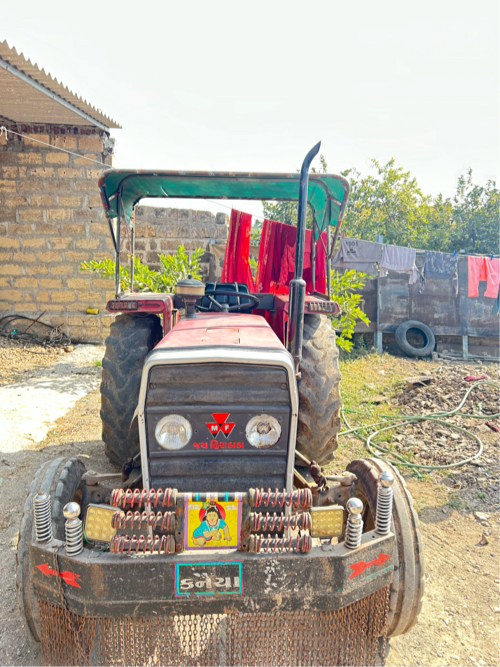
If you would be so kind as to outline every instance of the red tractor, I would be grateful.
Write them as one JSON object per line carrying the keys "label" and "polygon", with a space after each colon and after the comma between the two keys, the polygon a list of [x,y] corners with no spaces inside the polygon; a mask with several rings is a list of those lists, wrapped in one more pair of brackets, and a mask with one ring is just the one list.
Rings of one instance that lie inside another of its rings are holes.
{"label": "red tractor", "polygon": [[[384,663],[388,638],[408,631],[416,621],[423,591],[423,560],[418,521],[403,479],[391,465],[376,459],[355,460],[335,475],[325,475],[320,465],[332,462],[340,424],[340,376],[335,336],[328,316],[340,311],[328,294],[306,293],[304,266],[307,203],[313,213],[313,247],[309,249],[313,272],[318,243],[323,243],[327,270],[348,197],[349,184],[340,176],[308,173],[319,144],[306,155],[300,174],[106,171],[98,183],[116,251],[116,296],[106,307],[117,316],[106,342],[102,386],[103,439],[108,457],[123,468],[116,474],[96,474],[76,459],[56,459],[40,469],[31,486],[21,526],[18,553],[18,584],[28,625],[48,664],[251,665],[256,664],[355,665]],[[133,290],[134,206],[144,197],[187,197],[299,201],[294,277],[287,294],[251,293],[244,283],[205,284],[191,277],[179,281],[173,294],[138,293]],[[125,228],[130,242],[132,290],[120,292],[121,241]]]}

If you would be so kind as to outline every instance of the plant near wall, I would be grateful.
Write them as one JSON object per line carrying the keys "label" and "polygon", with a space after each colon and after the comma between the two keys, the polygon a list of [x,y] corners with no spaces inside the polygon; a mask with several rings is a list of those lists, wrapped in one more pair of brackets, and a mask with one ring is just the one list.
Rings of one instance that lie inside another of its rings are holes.
{"label": "plant near wall", "polygon": [[352,338],[357,320],[360,320],[369,326],[370,320],[361,308],[362,295],[360,292],[364,286],[367,278],[366,274],[352,270],[348,270],[341,274],[333,269],[331,272],[331,299],[339,304],[340,308],[340,312],[338,316],[332,318],[332,326],[337,332],[337,336],[336,341],[338,346],[349,352],[352,350],[353,346]]}
{"label": "plant near wall", "polygon": [[[171,293],[179,280],[191,275],[195,278],[200,278],[198,271],[201,257],[205,251],[201,248],[195,249],[189,257],[185,249],[181,244],[175,255],[168,255],[160,254],[159,259],[162,266],[160,271],[152,270],[137,257],[134,258],[134,288],[142,292]],[[80,270],[93,272],[104,278],[115,278],[116,262],[110,259],[99,261],[92,260],[81,263]],[[130,289],[130,266],[120,266],[120,290]]]}

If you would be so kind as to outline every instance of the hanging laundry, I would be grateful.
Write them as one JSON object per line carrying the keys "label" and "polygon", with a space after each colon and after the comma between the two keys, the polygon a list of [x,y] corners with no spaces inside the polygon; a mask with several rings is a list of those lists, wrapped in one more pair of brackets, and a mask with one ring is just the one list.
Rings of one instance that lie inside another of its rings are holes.
{"label": "hanging laundry", "polygon": [[221,276],[221,282],[238,282],[247,284],[250,292],[255,292],[255,286],[249,263],[250,239],[252,215],[232,209],[231,214],[228,238]]}
{"label": "hanging laundry", "polygon": [[419,288],[419,292],[422,292],[425,286],[425,282],[428,277],[432,278],[451,279],[455,294],[455,297],[458,293],[458,256],[446,253],[435,251],[425,251],[424,264],[422,274],[421,288]]}
{"label": "hanging laundry", "polygon": [[415,264],[416,252],[415,248],[409,248],[389,245],[383,246],[382,260],[380,266],[380,277],[386,277],[389,270],[409,274],[409,285],[414,284],[420,275]]}
{"label": "hanging laundry", "polygon": [[484,296],[497,298],[499,290],[500,280],[500,259],[495,258],[468,256],[468,297],[479,297],[479,281],[486,281],[487,284]]}
{"label": "hanging laundry", "polygon": [[498,296],[500,284],[500,259],[496,258],[491,258],[485,257],[484,259],[486,278],[487,285],[484,296],[495,298]]}
{"label": "hanging laundry", "polygon": [[378,266],[382,261],[383,244],[352,238],[342,238],[338,251],[333,261],[336,268],[343,269],[354,269],[375,277],[378,273]]}
{"label": "hanging laundry", "polygon": [[[294,277],[297,227],[268,219],[264,220],[259,253],[258,269],[256,281],[256,292],[288,293],[290,280]],[[315,290],[322,293],[326,293],[326,253],[321,238],[317,244],[316,266],[315,275],[316,281]],[[305,237],[305,244],[303,277],[306,282],[306,290],[309,294],[313,291],[312,284],[312,258],[313,236],[312,230],[306,230]],[[323,241],[326,246],[326,231],[322,236]]]}

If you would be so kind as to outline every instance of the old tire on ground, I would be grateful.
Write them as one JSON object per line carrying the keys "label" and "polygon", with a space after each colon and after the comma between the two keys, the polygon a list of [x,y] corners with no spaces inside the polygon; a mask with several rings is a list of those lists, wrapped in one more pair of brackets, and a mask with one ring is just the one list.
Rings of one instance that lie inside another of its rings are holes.
{"label": "old tire on ground", "polygon": [[53,534],[54,538],[65,541],[65,520],[63,514],[63,507],[72,500],[80,501],[82,477],[85,471],[85,466],[79,460],[60,457],[42,465],[32,481],[26,501],[20,527],[17,551],[17,586],[21,607],[32,635],[36,641],[40,641],[40,625],[37,602],[32,588],[30,550],[30,545],[35,536],[33,502],[37,493],[44,492],[50,494]]}
{"label": "old tire on ground", "polygon": [[340,409],[341,405],[340,388],[340,373],[338,361],[339,354],[331,322],[326,316],[304,315],[304,335],[302,353],[302,361],[300,366],[301,378],[298,383],[299,403],[297,442],[297,449],[310,459],[323,465],[333,460],[333,454],[338,445],[337,435],[340,429]]}
{"label": "old tire on ground", "polygon": [[139,434],[137,425],[131,428],[132,419],[137,405],[144,362],[147,355],[162,337],[163,332],[160,320],[156,315],[133,315],[127,314],[118,316],[110,328],[110,334],[106,340],[106,348],[102,366],[101,399],[102,441],[104,441],[106,454],[112,463],[121,465],[139,452]]}
{"label": "old tire on ground", "polygon": [[[395,341],[399,348],[407,355],[417,357],[423,357],[430,356],[434,350],[436,345],[435,337],[431,329],[425,324],[418,321],[410,320],[400,324],[395,333]],[[416,330],[421,334],[424,340],[424,346],[420,348],[414,346],[409,343],[407,336],[410,330]]]}
{"label": "old tire on ground", "polygon": [[391,586],[387,637],[393,637],[408,632],[414,625],[420,612],[424,587],[424,565],[422,539],[419,529],[419,520],[413,505],[413,500],[402,476],[392,465],[379,459],[372,458],[351,461],[346,468],[357,476],[356,489],[358,497],[365,503],[364,520],[364,531],[373,530],[376,507],[378,478],[381,472],[389,470],[395,475],[392,531],[396,534],[396,547],[394,557],[394,576]]}

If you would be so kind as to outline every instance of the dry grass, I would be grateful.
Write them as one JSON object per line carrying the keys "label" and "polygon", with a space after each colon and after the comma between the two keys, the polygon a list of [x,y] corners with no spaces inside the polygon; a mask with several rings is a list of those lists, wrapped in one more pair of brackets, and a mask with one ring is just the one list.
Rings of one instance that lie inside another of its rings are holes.
{"label": "dry grass", "polygon": [[54,426],[48,433],[40,447],[45,447],[53,445],[61,445],[70,442],[74,442],[93,441],[101,439],[101,430],[102,426],[99,412],[100,408],[100,392],[98,387],[77,402],[74,407],[67,413],[56,421]]}

